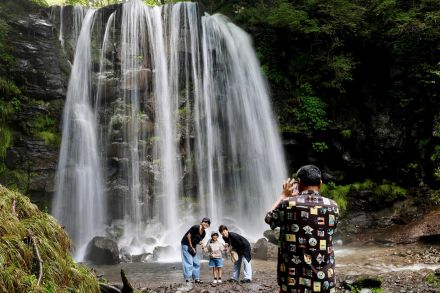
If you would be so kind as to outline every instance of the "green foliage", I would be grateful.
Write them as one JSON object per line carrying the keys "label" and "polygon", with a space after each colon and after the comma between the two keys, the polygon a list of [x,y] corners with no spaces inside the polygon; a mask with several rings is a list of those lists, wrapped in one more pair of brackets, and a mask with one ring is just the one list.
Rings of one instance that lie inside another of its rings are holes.
{"label": "green foliage", "polygon": [[6,185],[10,189],[19,191],[25,193],[28,191],[29,183],[29,175],[27,171],[26,166],[20,166],[20,169],[9,169],[4,163],[0,163],[0,182]]}
{"label": "green foliage", "polygon": [[0,96],[4,98],[9,98],[16,97],[21,95],[21,90],[17,87],[15,83],[9,80],[0,77]]}
{"label": "green foliage", "polygon": [[342,185],[338,186],[333,183],[334,182],[330,182],[327,184],[323,184],[321,188],[321,192],[323,196],[330,198],[334,200],[335,200],[339,207],[341,213],[342,215],[346,211],[347,203],[348,199],[347,198],[350,191],[351,187],[350,185]]}
{"label": "green foliage", "polygon": [[7,149],[11,146],[12,140],[12,135],[9,129],[4,127],[1,127],[0,125],[0,159],[4,159],[6,157],[6,153]]}
{"label": "green foliage", "polygon": [[367,180],[362,183],[353,183],[352,185],[353,191],[359,191],[366,190],[371,191],[376,198],[379,198],[393,200],[400,198],[406,197],[408,195],[408,191],[406,189],[399,186],[394,183],[391,183],[384,180],[382,184],[378,184],[370,180]]}
{"label": "green foliage", "polygon": [[358,182],[346,185],[337,185],[333,182],[329,182],[322,185],[321,190],[322,195],[326,197],[330,198],[336,201],[342,213],[346,211],[348,201],[348,197],[353,193],[357,193],[361,191],[371,191],[374,197],[379,200],[389,200],[393,201],[400,198],[407,197],[408,191],[402,187],[398,186],[394,183],[390,183],[385,181],[380,184],[378,184],[370,180],[367,180],[363,182]]}
{"label": "green foliage", "polygon": [[[386,110],[395,122],[400,120],[407,134],[417,132],[417,139],[405,138],[405,153],[410,157],[414,157],[422,170],[420,178],[425,183],[439,174],[430,172],[440,166],[440,161],[430,161],[431,154],[440,159],[440,155],[429,153],[439,141],[431,139],[433,134],[427,127],[439,111],[440,59],[439,55],[440,41],[440,2],[433,0],[414,1],[378,0],[359,1],[341,0],[330,1],[316,0],[310,1],[262,0],[258,1],[236,1],[234,5],[224,4],[224,8],[235,21],[252,33],[261,67],[269,82],[274,96],[274,108],[277,112],[281,132],[294,134],[303,133],[329,145],[333,135],[323,135],[322,131],[331,131],[335,134],[340,133],[345,141],[343,147],[354,148],[367,156],[374,154],[364,152],[368,145],[368,138],[375,133],[368,127],[371,117]],[[409,162],[402,157],[398,170],[404,170]],[[310,121],[309,117],[319,117],[317,121]],[[424,146],[418,145],[421,140],[427,142]],[[356,121],[355,126],[345,121]],[[385,158],[396,155],[386,153]],[[305,91],[302,87],[308,87],[311,91]],[[310,109],[316,109],[317,113],[313,113]],[[360,127],[360,133],[354,127]],[[304,108],[309,115],[304,115]],[[348,127],[353,132],[346,132]]]}
{"label": "green foliage", "polygon": [[312,148],[315,152],[320,153],[324,152],[325,151],[329,148],[325,142],[315,142],[313,143],[312,144]]}
{"label": "green foliage", "polygon": [[343,129],[345,130],[341,130],[341,132],[340,132],[343,138],[345,139],[349,139],[351,137],[352,133],[352,131],[348,129]]}
{"label": "green foliage", "polygon": [[[0,219],[2,224],[0,228],[0,291],[7,292],[99,292],[99,285],[92,272],[84,266],[75,263],[70,254],[71,242],[63,228],[59,226],[55,219],[49,215],[40,211],[28,198],[16,192],[10,191],[0,185]],[[43,262],[43,275],[42,282],[38,287],[37,282],[38,272],[37,257],[33,245],[37,247]],[[31,233],[35,242],[29,244]],[[15,215],[11,212],[15,201]]]}
{"label": "green foliage", "polygon": [[58,145],[61,141],[60,136],[57,131],[57,121],[53,118],[46,114],[41,114],[34,117],[30,122],[31,130],[34,135],[42,140],[47,144],[52,145]]}
{"label": "green foliage", "polygon": [[[330,120],[327,117],[326,109],[327,105],[319,98],[313,95],[313,91],[310,84],[304,84],[297,90],[295,92],[296,97],[286,100],[286,105],[283,106],[285,113],[280,120],[282,130],[292,132],[323,131],[327,129],[330,124]],[[326,144],[322,142],[315,145],[316,149],[322,151],[326,149]]]}
{"label": "green foliage", "polygon": [[440,279],[432,272],[431,272],[427,274],[424,279],[426,283],[427,283],[435,287],[440,288]]}

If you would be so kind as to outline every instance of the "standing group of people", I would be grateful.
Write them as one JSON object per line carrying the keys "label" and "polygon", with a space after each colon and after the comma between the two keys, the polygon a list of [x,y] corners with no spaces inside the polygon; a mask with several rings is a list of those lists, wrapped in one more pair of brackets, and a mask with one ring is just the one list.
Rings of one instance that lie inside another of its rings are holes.
{"label": "standing group of people", "polygon": [[[321,195],[320,190],[322,184],[321,171],[316,166],[307,165],[300,168],[296,174],[296,178],[284,180],[281,195],[274,203],[266,215],[265,222],[270,225],[271,229],[280,228],[277,270],[277,278],[281,293],[336,292],[335,269],[335,260],[333,248],[333,238],[339,219],[339,210],[336,202]],[[214,283],[222,282],[222,252],[227,249],[233,249],[237,255],[235,260],[230,281],[238,281],[242,262],[244,266],[244,278],[241,282],[251,282],[252,278],[251,253],[250,243],[242,236],[233,232],[229,232],[226,226],[220,224],[219,231],[225,243],[220,243],[218,233],[213,232],[207,246],[203,245],[202,240],[206,234],[205,230],[210,226],[209,218],[203,218],[201,224],[191,227],[182,239],[182,258],[184,277],[188,283],[192,279],[197,283],[203,283],[200,279],[200,262],[196,252],[196,245],[200,244],[210,253],[210,261],[209,265],[213,270]]]}
{"label": "standing group of people", "polygon": [[206,245],[202,242],[206,235],[206,231],[210,226],[211,223],[209,218],[203,218],[200,224],[192,226],[185,234],[181,240],[182,262],[184,279],[188,283],[192,280],[196,283],[204,283],[200,278],[200,259],[197,253],[196,245],[201,245],[203,249],[209,253],[209,266],[212,270],[214,284],[222,283],[223,252],[229,250],[231,257],[234,261],[234,264],[231,277],[229,281],[238,283],[239,279],[241,266],[242,262],[244,266],[244,278],[240,281],[244,283],[252,281],[251,248],[249,241],[241,235],[233,232],[229,232],[228,228],[224,225],[219,225],[219,231],[222,236],[224,243],[220,242],[218,233],[212,231],[211,238]]}

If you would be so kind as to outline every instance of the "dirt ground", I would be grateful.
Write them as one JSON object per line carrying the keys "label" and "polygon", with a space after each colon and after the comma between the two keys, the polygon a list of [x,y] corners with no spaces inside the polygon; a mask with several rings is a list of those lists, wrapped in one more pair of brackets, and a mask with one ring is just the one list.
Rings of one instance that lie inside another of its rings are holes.
{"label": "dirt ground", "polygon": [[[360,276],[369,276],[382,280],[382,292],[399,293],[440,293],[440,247],[413,245],[402,245],[391,247],[366,246],[360,247],[345,247],[336,251],[336,272],[338,287],[338,292],[347,292],[345,283],[350,283]],[[116,285],[120,283],[119,269],[124,269],[132,285],[142,292],[151,293],[189,292],[183,285],[181,263],[122,263],[116,266],[105,266],[95,267],[95,270],[111,283]],[[190,292],[198,293],[243,292],[278,292],[278,286],[276,282],[276,260],[254,260],[252,261],[253,269],[253,282],[248,284],[227,282],[232,270],[232,262],[228,260],[224,261],[223,283],[214,285],[207,261],[202,261],[201,268],[201,279],[205,282],[201,284],[194,284]]]}

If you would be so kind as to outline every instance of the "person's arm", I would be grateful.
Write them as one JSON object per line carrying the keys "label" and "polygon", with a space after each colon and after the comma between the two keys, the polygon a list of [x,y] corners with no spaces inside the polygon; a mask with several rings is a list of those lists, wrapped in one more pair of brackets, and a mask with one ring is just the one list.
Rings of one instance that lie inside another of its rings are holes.
{"label": "person's arm", "polygon": [[191,233],[188,233],[187,236],[188,241],[191,248],[195,251],[195,247],[194,249],[191,238]]}

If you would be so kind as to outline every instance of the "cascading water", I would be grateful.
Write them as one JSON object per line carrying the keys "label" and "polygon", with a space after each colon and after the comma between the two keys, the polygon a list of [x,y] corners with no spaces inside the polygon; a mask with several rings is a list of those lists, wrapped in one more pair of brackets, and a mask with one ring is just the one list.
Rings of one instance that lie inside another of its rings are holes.
{"label": "cascading water", "polygon": [[199,181],[199,196],[207,214],[214,215],[223,222],[230,218],[232,223],[241,229],[244,234],[261,236],[261,225],[255,225],[255,219],[259,220],[271,203],[273,197],[280,189],[280,183],[286,173],[280,139],[276,129],[269,100],[266,82],[263,78],[249,36],[225,17],[219,14],[203,17],[203,57],[204,63],[203,92],[196,101],[197,149],[195,153],[198,167]]}
{"label": "cascading water", "polygon": [[103,195],[103,189],[99,153],[97,142],[96,123],[91,104],[91,57],[90,34],[95,10],[88,10],[79,37],[67,93],[63,119],[63,132],[56,183],[56,193],[54,201],[53,212],[55,216],[66,228],[77,247],[76,258],[81,259],[84,252],[84,246],[92,237],[103,233],[105,209],[105,201]]}
{"label": "cascading water", "polygon": [[[147,7],[139,0],[131,0],[115,10],[103,12],[95,19],[105,21],[105,30],[93,30],[91,11],[86,13],[78,41],[64,113],[63,140],[61,149],[54,214],[66,227],[79,247],[107,227],[107,234],[117,240],[121,248],[133,254],[151,252],[155,246],[172,245],[175,250],[158,257],[168,261],[178,259],[180,239],[189,226],[198,223],[203,216],[211,216],[214,229],[224,222],[253,240],[260,237],[266,227],[262,220],[265,212],[279,191],[279,186],[286,173],[280,140],[272,114],[266,85],[248,35],[221,15],[200,17],[198,4],[185,2],[157,7]],[[94,203],[93,210],[65,209],[87,201]],[[90,48],[98,48],[94,55],[99,56],[99,60],[90,59]],[[99,211],[96,205],[105,206],[108,201],[108,212]],[[90,63],[97,64],[95,73],[90,73]],[[82,168],[81,177],[71,171]],[[84,227],[100,227],[93,232]],[[104,218],[108,219],[109,226],[104,225]],[[84,224],[87,218],[94,224]],[[84,233],[88,237],[77,237]]]}

